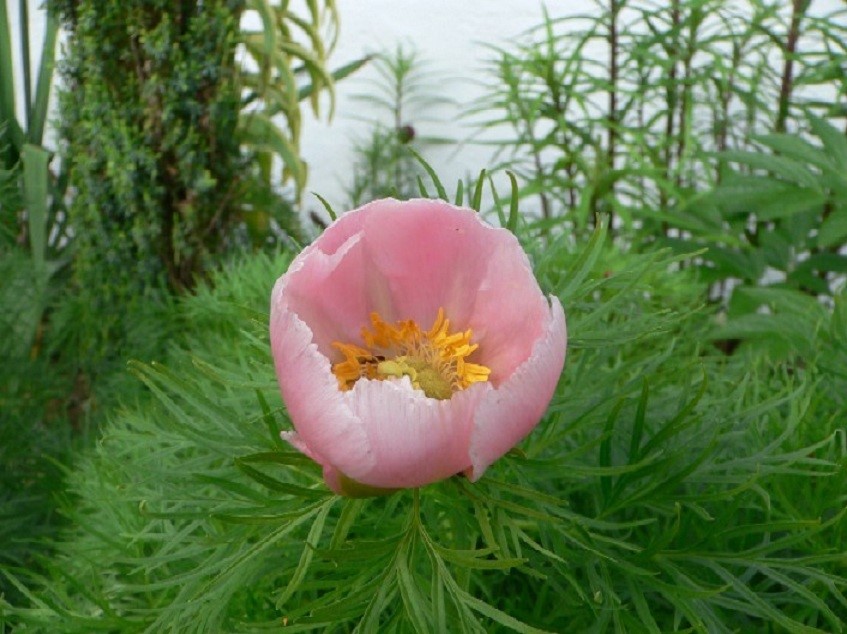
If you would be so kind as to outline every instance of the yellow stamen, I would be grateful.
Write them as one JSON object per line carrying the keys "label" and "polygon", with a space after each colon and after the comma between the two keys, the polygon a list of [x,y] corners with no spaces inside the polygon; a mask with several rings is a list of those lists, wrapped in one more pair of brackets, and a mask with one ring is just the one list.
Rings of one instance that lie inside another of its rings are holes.
{"label": "yellow stamen", "polygon": [[470,343],[472,331],[449,333],[450,321],[444,317],[444,309],[440,308],[434,323],[428,331],[423,331],[414,320],[399,321],[392,325],[384,322],[376,312],[370,314],[372,329],[362,328],[363,346],[347,343],[333,342],[333,346],[344,355],[344,360],[333,365],[332,370],[337,377],[340,389],[349,390],[361,378],[380,380],[407,377],[416,389],[420,389],[428,396],[438,399],[449,399],[455,391],[465,389],[473,383],[487,381],[491,371],[484,365],[468,362],[466,358],[478,349],[479,345]]}

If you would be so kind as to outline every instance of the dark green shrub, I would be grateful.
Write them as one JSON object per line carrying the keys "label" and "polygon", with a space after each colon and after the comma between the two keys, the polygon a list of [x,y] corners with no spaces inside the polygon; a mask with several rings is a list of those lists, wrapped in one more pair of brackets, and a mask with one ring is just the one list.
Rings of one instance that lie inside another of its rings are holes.
{"label": "dark green shrub", "polygon": [[172,2],[80,0],[54,3],[71,35],[63,70],[66,85],[61,96],[61,133],[64,138],[75,196],[70,212],[77,233],[76,278],[83,293],[91,296],[93,310],[109,308],[146,289],[162,285],[179,290],[193,287],[213,255],[222,250],[227,230],[236,219],[234,193],[243,164],[235,135],[240,105],[234,58],[242,0]]}

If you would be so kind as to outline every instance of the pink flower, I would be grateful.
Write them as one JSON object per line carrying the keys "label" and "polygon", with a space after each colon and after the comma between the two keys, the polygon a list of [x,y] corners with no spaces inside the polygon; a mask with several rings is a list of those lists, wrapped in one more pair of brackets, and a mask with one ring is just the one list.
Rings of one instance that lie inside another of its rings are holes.
{"label": "pink flower", "polygon": [[335,492],[355,496],[381,489],[417,487],[463,472],[473,481],[536,426],[551,398],[565,362],[566,326],[563,309],[557,297],[545,298],[533,275],[528,259],[511,232],[485,224],[476,212],[434,200],[378,200],[342,216],[297,257],[276,284],[271,299],[270,337],[279,385],[296,432],[282,432],[282,438],[323,466],[325,480]]}

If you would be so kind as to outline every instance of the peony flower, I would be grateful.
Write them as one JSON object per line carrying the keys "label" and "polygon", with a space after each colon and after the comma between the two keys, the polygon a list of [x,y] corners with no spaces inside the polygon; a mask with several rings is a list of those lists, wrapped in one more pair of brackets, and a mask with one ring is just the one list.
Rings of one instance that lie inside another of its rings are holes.
{"label": "peony flower", "polygon": [[295,431],[281,433],[284,439],[322,466],[326,482],[335,492],[347,495],[373,494],[379,490],[418,487],[463,472],[473,481],[536,426],[549,403],[565,362],[566,320],[558,298],[543,296],[518,240],[507,230],[486,225],[475,211],[432,200],[397,201],[386,198],[344,214],[296,258],[275,285],[271,299],[270,338],[279,386]]}

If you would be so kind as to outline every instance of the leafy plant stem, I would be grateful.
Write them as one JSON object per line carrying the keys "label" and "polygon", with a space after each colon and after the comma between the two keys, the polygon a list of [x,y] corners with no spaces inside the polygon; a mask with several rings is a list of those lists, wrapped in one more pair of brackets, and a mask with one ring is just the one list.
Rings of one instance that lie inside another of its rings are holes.
{"label": "leafy plant stem", "polygon": [[794,58],[797,51],[797,45],[801,30],[801,22],[812,0],[792,0],[792,11],[790,25],[784,49],[784,58],[779,95],[777,116],[774,128],[778,132],[784,132],[786,128],[786,123],[789,113],[791,99],[793,90]]}

